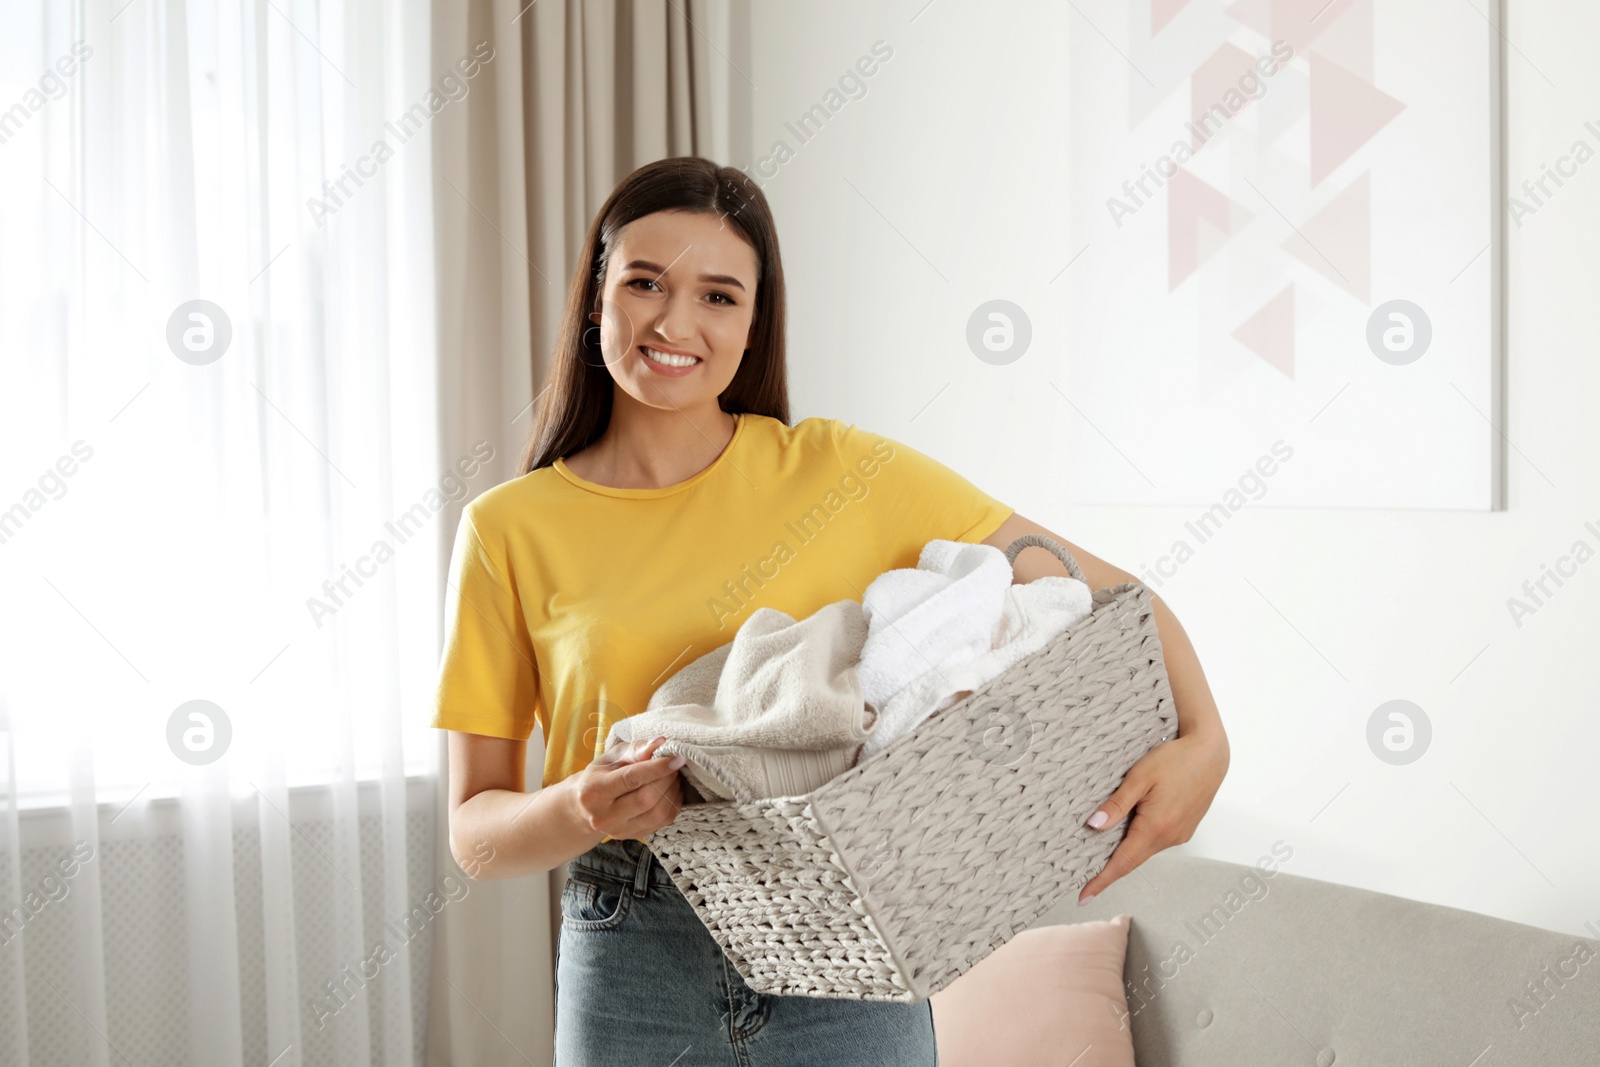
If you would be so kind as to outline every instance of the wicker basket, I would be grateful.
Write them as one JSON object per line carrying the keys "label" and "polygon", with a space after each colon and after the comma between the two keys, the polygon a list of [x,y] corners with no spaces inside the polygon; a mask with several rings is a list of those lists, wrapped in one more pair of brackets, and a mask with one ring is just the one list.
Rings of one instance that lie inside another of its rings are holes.
{"label": "wicker basket", "polygon": [[[875,754],[803,796],[687,804],[672,823],[645,841],[751,989],[767,994],[915,1003],[939,991],[1101,871],[1127,829],[1091,830],[1083,823],[1147,751],[1176,733],[1176,719],[1147,586],[1132,581],[1094,592],[1092,613],[961,701],[934,715]],[[1080,581],[1084,574],[1066,549],[1048,537],[1029,533],[1005,550],[1009,563],[1029,544],[1051,550]]]}

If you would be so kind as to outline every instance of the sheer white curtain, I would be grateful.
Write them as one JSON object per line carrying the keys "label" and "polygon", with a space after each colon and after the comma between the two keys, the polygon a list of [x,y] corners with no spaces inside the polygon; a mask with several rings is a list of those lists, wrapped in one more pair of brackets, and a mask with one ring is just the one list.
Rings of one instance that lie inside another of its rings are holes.
{"label": "sheer white curtain", "polygon": [[498,440],[452,451],[437,444],[431,127],[473,91],[493,55],[473,41],[445,67],[428,50],[429,3],[340,0],[8,1],[0,18],[0,677],[0,1064],[254,1065],[413,1063],[421,1046],[432,923],[470,888],[434,859],[435,737],[424,727],[437,668],[442,518],[487,484]]}

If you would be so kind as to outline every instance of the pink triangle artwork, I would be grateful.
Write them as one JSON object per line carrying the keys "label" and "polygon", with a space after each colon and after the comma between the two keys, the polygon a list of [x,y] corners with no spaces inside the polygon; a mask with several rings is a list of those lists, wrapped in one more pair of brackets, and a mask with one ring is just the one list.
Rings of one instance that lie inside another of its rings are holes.
{"label": "pink triangle artwork", "polygon": [[1502,210],[1496,199],[1503,139],[1499,81],[1504,40],[1496,15],[1390,0],[1136,0],[1094,7],[1067,21],[1068,224],[1079,255],[1066,278],[1068,396],[1082,417],[1067,417],[1062,453],[1069,503],[1213,505],[1236,472],[1279,445],[1294,458],[1280,462],[1269,493],[1249,506],[1391,507],[1494,510],[1503,506],[1505,454],[1492,414],[1501,409]]}

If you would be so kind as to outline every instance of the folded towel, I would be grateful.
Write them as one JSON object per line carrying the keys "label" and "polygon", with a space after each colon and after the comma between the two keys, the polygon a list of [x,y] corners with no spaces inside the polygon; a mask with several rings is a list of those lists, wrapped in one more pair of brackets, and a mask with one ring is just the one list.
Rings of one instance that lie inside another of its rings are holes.
{"label": "folded towel", "polygon": [[992,649],[1014,574],[1002,551],[994,546],[935,539],[923,546],[917,567],[891,570],[880,575],[864,590],[863,613],[868,621],[868,635],[863,646],[859,668],[863,697],[869,706],[880,710],[906,685],[939,665],[973,659]]}
{"label": "folded towel", "polygon": [[695,793],[706,799],[743,801],[805,793],[853,765],[877,715],[865,706],[856,669],[868,627],[859,603],[844,599],[821,608],[801,622],[773,608],[757,608],[729,642],[687,664],[654,692],[644,711],[614,723],[607,736],[606,747],[665,735],[658,754],[683,754],[688,759],[681,772]]}
{"label": "folded towel", "polygon": [[[1007,586],[1003,613],[992,631],[992,646],[948,658],[934,664],[893,694],[878,710],[871,735],[865,741],[857,759],[867,759],[928,718],[970,694],[1028,655],[1038,651],[1073,623],[1091,614],[1093,596],[1086,583],[1070,577],[1047,576],[1025,583]],[[949,556],[937,555],[928,558],[937,565]]]}

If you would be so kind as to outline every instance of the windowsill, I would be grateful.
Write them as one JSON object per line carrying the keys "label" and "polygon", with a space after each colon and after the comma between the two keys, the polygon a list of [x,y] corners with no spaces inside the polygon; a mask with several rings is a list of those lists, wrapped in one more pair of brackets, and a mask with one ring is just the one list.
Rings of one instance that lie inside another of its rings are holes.
{"label": "windowsill", "polygon": [[[183,831],[183,795],[166,784],[159,791],[152,787],[115,789],[98,796],[94,802],[98,834],[102,840],[134,839]],[[335,791],[346,785],[342,780],[304,783],[288,787],[288,812],[277,811],[283,805],[269,793],[265,800],[248,781],[241,779],[229,783],[235,825],[263,818],[289,817],[293,821],[331,821],[336,810]],[[74,801],[69,793],[35,793],[18,799],[17,812],[25,844],[66,843],[83,834],[74,832]],[[405,775],[407,812],[434,809],[436,777],[425,768],[408,768]],[[369,776],[355,780],[358,817],[377,816],[381,811],[382,781]]]}

